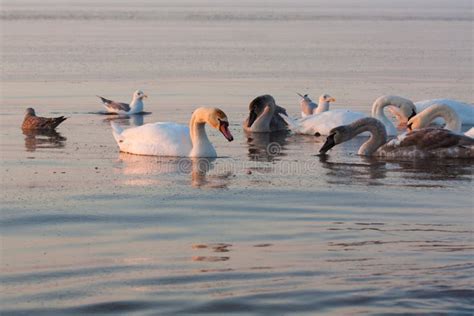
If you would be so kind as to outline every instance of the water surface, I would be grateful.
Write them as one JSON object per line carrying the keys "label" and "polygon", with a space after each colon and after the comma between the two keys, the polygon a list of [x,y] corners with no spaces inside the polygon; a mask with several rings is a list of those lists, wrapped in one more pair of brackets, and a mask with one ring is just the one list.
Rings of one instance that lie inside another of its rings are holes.
{"label": "water surface", "polygon": [[[359,157],[355,154],[364,137],[334,148],[327,157],[316,156],[324,138],[279,134],[246,135],[241,128],[249,101],[258,94],[270,93],[295,116],[299,111],[295,91],[317,95],[326,91],[338,99],[334,107],[347,107],[369,113],[372,100],[384,93],[400,94],[418,100],[445,96],[472,102],[472,20],[469,1],[405,2],[393,5],[386,2],[363,1],[360,8],[345,2],[277,1],[270,11],[264,3],[180,2],[174,5],[148,1],[136,3],[81,2],[68,6],[54,2],[6,1],[2,10],[2,70],[1,126],[2,184],[1,249],[2,315],[163,314],[222,314],[234,311],[243,314],[383,314],[422,313],[471,314],[474,294],[472,166],[471,161],[389,161]],[[207,130],[220,158],[198,160],[135,156],[118,152],[110,130],[110,120],[126,127],[160,120],[187,123],[193,109],[198,105],[219,106],[228,114],[235,141],[229,144],[218,131]],[[116,118],[92,113],[102,110],[96,94],[126,102],[136,88],[143,88],[150,96],[145,105],[151,115]],[[24,108],[32,105],[40,116],[66,115],[70,118],[53,134],[23,134],[20,129]]]}

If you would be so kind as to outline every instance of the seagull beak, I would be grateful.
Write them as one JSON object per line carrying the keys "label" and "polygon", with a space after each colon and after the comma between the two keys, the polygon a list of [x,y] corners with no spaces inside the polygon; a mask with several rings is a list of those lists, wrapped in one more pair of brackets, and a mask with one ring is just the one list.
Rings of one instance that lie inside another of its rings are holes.
{"label": "seagull beak", "polygon": [[322,154],[324,154],[328,151],[333,147],[336,145],[334,138],[335,134],[332,134],[328,136],[325,143],[324,143],[319,152]]}
{"label": "seagull beak", "polygon": [[304,99],[304,96],[301,94],[297,92],[296,94],[302,98]]}
{"label": "seagull beak", "polygon": [[148,98],[148,95],[144,94],[143,97],[144,98]]}
{"label": "seagull beak", "polygon": [[327,101],[330,102],[336,102],[336,99],[332,97]]}
{"label": "seagull beak", "polygon": [[229,142],[233,141],[233,137],[229,129],[228,128],[229,123],[224,121],[220,121],[219,131],[220,131]]}

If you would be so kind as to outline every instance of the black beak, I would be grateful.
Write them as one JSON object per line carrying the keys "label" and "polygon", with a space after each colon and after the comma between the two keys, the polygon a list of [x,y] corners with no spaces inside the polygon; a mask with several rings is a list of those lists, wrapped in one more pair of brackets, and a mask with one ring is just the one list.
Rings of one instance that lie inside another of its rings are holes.
{"label": "black beak", "polygon": [[412,129],[412,124],[414,123],[408,123],[407,125],[407,129],[411,131]]}
{"label": "black beak", "polygon": [[250,128],[257,118],[257,115],[254,110],[251,110],[249,114],[248,122],[247,123],[247,127],[249,127]]}
{"label": "black beak", "polygon": [[412,109],[412,113],[411,114],[408,118],[409,121],[412,117],[413,117],[417,115],[416,111]]}
{"label": "black beak", "polygon": [[336,145],[334,138],[335,134],[332,134],[328,136],[325,143],[324,143],[319,152],[323,154],[324,154],[328,151],[333,147]]}

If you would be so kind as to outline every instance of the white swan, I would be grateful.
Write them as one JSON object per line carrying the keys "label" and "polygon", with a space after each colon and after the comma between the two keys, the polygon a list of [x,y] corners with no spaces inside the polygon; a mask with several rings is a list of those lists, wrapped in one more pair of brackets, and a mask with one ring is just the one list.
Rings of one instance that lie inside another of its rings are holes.
{"label": "white swan", "polygon": [[329,150],[336,145],[349,140],[361,133],[367,131],[371,133],[370,137],[366,142],[362,144],[358,151],[358,155],[369,156],[377,156],[389,158],[406,158],[410,159],[425,158],[474,158],[474,139],[454,133],[446,129],[430,128],[421,129],[406,133],[395,138],[387,142],[387,134],[383,124],[379,120],[372,118],[363,118],[348,125],[340,126],[331,130],[330,134],[321,148],[319,153],[324,154]]}
{"label": "white swan", "polygon": [[[316,110],[318,113],[308,116],[299,120],[292,119],[285,115],[280,114],[285,120],[292,131],[298,134],[317,135],[315,136],[325,135],[329,135],[330,130],[335,127],[349,124],[361,118],[368,117],[364,113],[340,109],[328,111],[329,106],[329,102],[320,102],[321,105]],[[385,126],[387,130],[387,134],[391,136],[397,135],[397,131],[394,125],[384,114],[384,108],[391,105],[398,106],[404,105],[409,108],[411,102],[407,99],[396,96],[382,96],[375,100],[372,107],[372,116],[380,120]],[[410,106],[414,108],[414,104]]]}
{"label": "white swan", "polygon": [[[457,113],[450,106],[443,104],[434,104],[419,113],[408,120],[407,125],[407,129],[410,130],[418,129],[430,126],[436,119],[441,118],[445,123],[444,129],[446,129],[456,133],[461,133],[461,129],[462,125],[461,121]],[[472,128],[463,134],[470,137],[474,137],[474,128]]]}
{"label": "white swan", "polygon": [[308,95],[308,94],[303,95],[299,93],[296,94],[301,97],[300,104],[301,110],[301,114],[302,118],[329,110],[329,103],[331,102],[335,102],[336,100],[327,94],[324,94],[319,97],[318,104],[312,101]]}
{"label": "white swan", "polygon": [[[334,98],[327,94],[324,94],[319,97],[318,104],[319,104],[312,115],[307,115],[300,119],[292,119],[286,115],[280,114],[280,115],[286,122],[292,131],[298,134],[302,134],[319,136],[324,135],[329,135],[329,131],[336,126],[348,124],[367,115],[359,112],[338,109],[329,111],[330,102],[335,102]],[[307,111],[308,109],[307,103],[304,99],[301,101],[302,111],[304,106]]]}
{"label": "white swan", "polygon": [[147,98],[143,91],[137,89],[133,94],[131,104],[117,102],[98,96],[102,101],[104,106],[109,113],[115,113],[125,115],[137,114],[143,112],[144,107],[143,98]]}
{"label": "white swan", "polygon": [[[474,105],[450,99],[430,99],[432,100],[427,100],[415,102],[416,110],[416,114],[435,104],[444,104],[448,106],[455,111],[463,125],[474,125]],[[396,116],[401,124],[406,123],[412,115],[411,110],[412,109],[401,106],[400,109],[393,109],[392,113]],[[440,125],[444,123],[442,119],[439,118],[434,121],[435,124]]]}
{"label": "white swan", "polygon": [[373,117],[381,121],[384,125],[386,129],[388,136],[397,136],[397,130],[393,123],[385,116],[384,112],[384,108],[394,106],[398,108],[403,108],[412,115],[414,112],[415,106],[412,101],[403,97],[390,95],[378,97],[374,102],[372,108],[372,117]]}
{"label": "white swan", "polygon": [[141,155],[164,156],[187,157],[217,157],[216,151],[207,136],[205,129],[205,124],[207,123],[221,132],[228,141],[232,141],[233,137],[228,128],[229,124],[226,114],[222,110],[215,108],[198,108],[193,113],[188,126],[176,123],[160,122],[147,124],[137,127],[124,130],[116,125],[112,123],[114,137],[121,151],[133,154]]}

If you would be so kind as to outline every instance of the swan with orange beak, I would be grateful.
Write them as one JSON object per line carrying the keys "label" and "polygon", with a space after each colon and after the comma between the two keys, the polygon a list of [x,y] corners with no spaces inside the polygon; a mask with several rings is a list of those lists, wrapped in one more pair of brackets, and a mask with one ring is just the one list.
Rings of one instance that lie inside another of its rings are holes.
{"label": "swan with orange beak", "polygon": [[188,126],[181,124],[166,122],[160,122],[152,123],[124,130],[114,123],[112,123],[114,137],[121,151],[133,154],[155,156],[192,157],[199,157],[216,158],[217,154],[214,147],[207,137],[205,126],[207,124],[220,131],[229,142],[234,140],[229,128],[229,122],[225,113],[221,110],[217,108],[206,108],[202,107],[195,110],[192,115]]}

